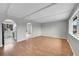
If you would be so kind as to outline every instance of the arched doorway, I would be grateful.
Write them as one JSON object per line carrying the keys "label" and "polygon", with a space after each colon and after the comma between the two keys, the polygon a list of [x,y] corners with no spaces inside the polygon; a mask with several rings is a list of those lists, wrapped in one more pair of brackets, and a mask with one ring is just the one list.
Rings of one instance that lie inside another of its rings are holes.
{"label": "arched doorway", "polygon": [[31,38],[32,32],[32,23],[27,23],[26,32],[26,39],[27,39]]}
{"label": "arched doorway", "polygon": [[16,35],[16,24],[13,20],[7,19],[3,21],[2,24],[2,44],[3,46],[11,43],[15,43],[17,38]]}

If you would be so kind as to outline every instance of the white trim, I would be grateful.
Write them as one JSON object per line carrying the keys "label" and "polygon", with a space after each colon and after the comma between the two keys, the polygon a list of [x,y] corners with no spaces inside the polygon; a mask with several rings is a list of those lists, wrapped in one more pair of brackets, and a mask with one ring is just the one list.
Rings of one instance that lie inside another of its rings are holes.
{"label": "white trim", "polygon": [[72,18],[76,15],[78,14],[79,10],[79,9],[77,9],[69,20],[69,31],[68,29],[69,32],[68,33],[72,36],[78,40],[79,40],[79,37],[73,34],[72,31]]}
{"label": "white trim", "polygon": [[20,42],[26,40],[24,39],[20,39],[22,40],[18,40],[15,42]]}
{"label": "white trim", "polygon": [[29,37],[24,39],[18,40],[16,41],[18,42],[31,39],[32,38],[39,36],[43,36],[41,34],[39,35],[32,36],[32,35]]}
{"label": "white trim", "polygon": [[78,13],[79,9],[77,9],[74,13],[70,19],[71,19]]}
{"label": "white trim", "polygon": [[2,45],[1,43],[0,47],[4,46]]}
{"label": "white trim", "polygon": [[71,44],[70,43],[68,39],[67,38],[67,42],[68,42],[73,53],[73,56],[76,56],[74,49],[73,49]]}

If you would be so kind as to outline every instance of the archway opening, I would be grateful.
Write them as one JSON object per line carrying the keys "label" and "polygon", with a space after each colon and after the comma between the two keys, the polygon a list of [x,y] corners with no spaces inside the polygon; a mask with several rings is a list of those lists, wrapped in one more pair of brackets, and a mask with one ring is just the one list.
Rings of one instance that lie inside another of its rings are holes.
{"label": "archway opening", "polygon": [[17,39],[16,33],[17,35],[16,30],[16,24],[13,20],[9,19],[7,19],[3,21],[2,24],[2,44],[3,46],[8,44],[15,43]]}

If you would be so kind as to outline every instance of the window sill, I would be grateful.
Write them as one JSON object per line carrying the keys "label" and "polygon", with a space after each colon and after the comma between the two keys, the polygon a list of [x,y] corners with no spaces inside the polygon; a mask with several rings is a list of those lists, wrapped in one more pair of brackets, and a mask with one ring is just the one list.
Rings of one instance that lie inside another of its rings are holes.
{"label": "window sill", "polygon": [[79,40],[79,37],[71,33],[68,33],[76,39]]}

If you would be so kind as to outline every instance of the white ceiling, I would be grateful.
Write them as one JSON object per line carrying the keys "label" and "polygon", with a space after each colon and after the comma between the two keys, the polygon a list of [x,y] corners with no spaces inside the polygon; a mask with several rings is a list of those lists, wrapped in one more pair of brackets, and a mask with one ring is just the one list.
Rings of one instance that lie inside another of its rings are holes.
{"label": "white ceiling", "polygon": [[15,16],[22,18],[20,17],[24,17],[24,16],[29,14],[42,8],[50,4],[35,4],[31,3],[27,3],[25,4],[11,4],[7,13],[9,15],[14,16],[17,17]]}
{"label": "white ceiling", "polygon": [[32,21],[42,23],[54,21],[64,20],[68,19],[75,5],[74,3],[15,3],[9,4],[5,3],[3,4],[4,3],[0,4],[0,16],[1,20],[3,20],[7,18],[11,18],[17,22],[21,22],[19,23],[23,22]]}

